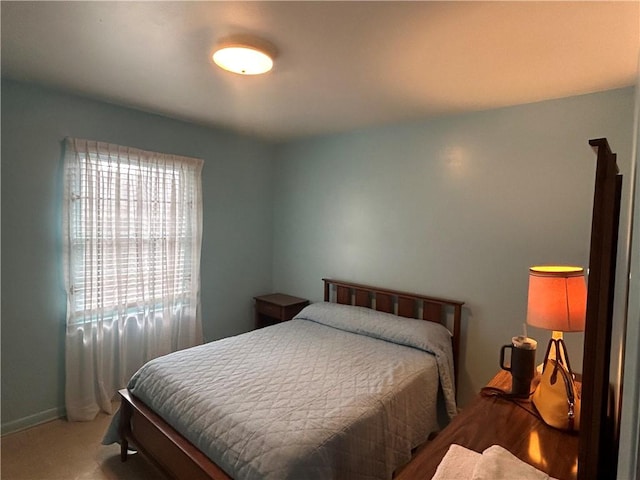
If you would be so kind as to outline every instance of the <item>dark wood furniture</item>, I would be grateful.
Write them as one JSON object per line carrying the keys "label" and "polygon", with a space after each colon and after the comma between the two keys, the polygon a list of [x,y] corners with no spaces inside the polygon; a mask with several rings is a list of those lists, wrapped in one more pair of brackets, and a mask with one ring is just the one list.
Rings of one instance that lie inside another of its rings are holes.
{"label": "dark wood furniture", "polygon": [[310,303],[305,299],[279,293],[271,294],[254,297],[255,303],[255,324],[256,328],[260,328],[281,322],[290,320],[306,306]]}
{"label": "dark wood furniture", "polygon": [[622,367],[624,363],[624,351],[620,356],[620,373],[613,386],[610,381],[611,347],[616,263],[622,181],[622,176],[618,172],[616,157],[605,138],[589,140],[597,155],[589,265],[586,317],[583,356],[583,389],[581,409],[581,423],[578,478],[582,480],[592,480],[616,477],[619,436],[619,419],[620,405],[613,405],[613,388],[617,389],[617,397],[621,400],[622,382]]}
{"label": "dark wood furniture", "polygon": [[[450,424],[431,441],[419,449],[412,461],[400,470],[394,480],[423,480],[431,479],[451,444],[455,443],[480,453],[491,446],[496,444],[505,448],[522,460],[560,480],[576,480],[578,457],[578,435],[560,431],[548,426],[525,409],[532,409],[530,401],[521,401],[522,407],[513,401],[495,396],[483,396],[479,394]],[[509,392],[511,388],[511,374],[501,370],[487,385]]]}
{"label": "dark wood furniture", "polygon": [[[127,390],[123,389],[119,392],[121,397],[121,406],[119,431],[121,444],[121,460],[126,461],[128,446],[132,445],[171,478],[190,480],[210,479],[229,480],[230,478],[226,473],[160,417]],[[462,302],[438,298],[335,280],[323,279],[325,300],[337,303],[367,307],[401,316],[440,322],[448,326],[453,335],[454,363],[458,364]],[[453,315],[452,321],[448,322],[449,314]]]}

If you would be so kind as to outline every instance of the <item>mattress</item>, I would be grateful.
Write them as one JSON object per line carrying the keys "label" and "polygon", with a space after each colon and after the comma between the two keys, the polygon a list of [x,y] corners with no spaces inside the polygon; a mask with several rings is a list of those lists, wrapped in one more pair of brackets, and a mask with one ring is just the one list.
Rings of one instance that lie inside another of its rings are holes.
{"label": "mattress", "polygon": [[406,319],[361,308],[319,302],[305,308],[294,320],[167,355],[147,363],[131,379],[127,388],[231,476],[236,479],[391,479],[394,469],[411,459],[411,449],[426,440],[429,433],[437,429],[438,389],[442,389],[449,414],[455,415],[451,346],[448,330],[432,322]]}

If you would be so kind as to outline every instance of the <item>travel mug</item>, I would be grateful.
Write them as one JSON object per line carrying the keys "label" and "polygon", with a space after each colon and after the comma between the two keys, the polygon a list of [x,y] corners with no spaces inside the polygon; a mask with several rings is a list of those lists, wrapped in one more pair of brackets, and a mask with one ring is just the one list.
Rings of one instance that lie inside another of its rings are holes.
{"label": "travel mug", "polygon": [[[536,340],[522,336],[512,337],[512,344],[502,346],[500,352],[500,367],[505,370],[510,372],[512,376],[512,387],[511,394],[517,396],[525,398],[529,396],[530,392],[530,386],[535,374],[535,359],[537,344]],[[510,362],[509,366],[505,366],[505,352],[507,348],[511,350]]]}

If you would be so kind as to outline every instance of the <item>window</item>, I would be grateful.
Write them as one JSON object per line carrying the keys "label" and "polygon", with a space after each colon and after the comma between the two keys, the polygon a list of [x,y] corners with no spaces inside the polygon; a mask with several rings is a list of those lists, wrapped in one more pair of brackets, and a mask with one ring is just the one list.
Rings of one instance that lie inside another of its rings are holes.
{"label": "window", "polygon": [[194,260],[193,251],[195,214],[194,195],[199,180],[199,165],[168,156],[90,142],[69,141],[75,157],[74,165],[68,170],[70,191],[69,235],[71,260],[70,287],[72,314],[71,323],[91,321],[102,315],[138,309],[161,309],[166,302],[179,303],[188,301],[193,280]]}
{"label": "window", "polygon": [[158,154],[150,155],[120,147],[105,148],[95,142],[93,149],[86,141],[81,149],[76,141],[70,143],[74,148],[75,159],[72,169],[68,171],[71,191],[69,233],[71,258],[70,287],[72,314],[70,318],[71,323],[92,321],[111,312],[114,316],[135,309],[162,309],[165,302],[170,301],[175,304],[188,301],[193,279],[194,259],[192,246],[194,238],[195,187],[199,180],[199,170],[191,163]]}

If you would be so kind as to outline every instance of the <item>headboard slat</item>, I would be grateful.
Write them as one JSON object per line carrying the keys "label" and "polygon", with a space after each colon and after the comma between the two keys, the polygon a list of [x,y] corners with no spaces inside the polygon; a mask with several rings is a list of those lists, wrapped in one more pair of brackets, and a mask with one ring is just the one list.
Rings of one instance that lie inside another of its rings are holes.
{"label": "headboard slat", "polygon": [[425,301],[423,305],[423,319],[426,320],[440,323],[442,318],[442,304],[429,302],[430,301]]}
{"label": "headboard slat", "polygon": [[398,298],[398,315],[401,316],[411,318],[415,318],[416,314],[416,308],[414,299],[400,296]]}
{"label": "headboard slat", "polygon": [[375,298],[376,304],[375,310],[388,313],[394,313],[394,304],[392,295],[379,292],[376,292]]}
{"label": "headboard slat", "polygon": [[345,286],[338,285],[336,291],[336,303],[347,305],[351,305],[351,289]]}
{"label": "headboard slat", "polygon": [[357,306],[371,308],[371,302],[370,295],[369,291],[361,289],[355,289],[355,305]]}

